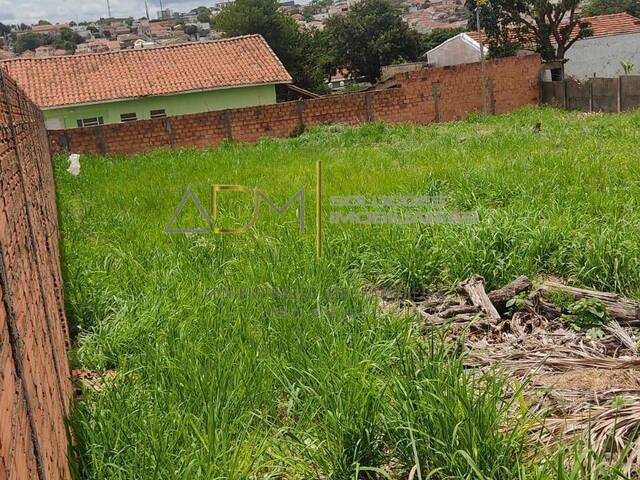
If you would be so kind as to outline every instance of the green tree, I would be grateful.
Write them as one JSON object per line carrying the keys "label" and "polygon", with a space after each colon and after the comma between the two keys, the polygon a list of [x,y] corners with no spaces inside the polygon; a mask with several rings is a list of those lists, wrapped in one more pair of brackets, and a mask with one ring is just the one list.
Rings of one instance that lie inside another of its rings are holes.
{"label": "green tree", "polygon": [[[563,60],[566,52],[576,41],[593,34],[588,22],[583,21],[578,11],[580,0],[490,0],[481,7],[480,16],[481,27],[487,35],[490,55],[496,57],[513,55],[522,46],[531,47],[547,61]],[[466,7],[473,13],[476,9],[476,0],[467,0]],[[469,28],[475,30],[475,15],[469,20]]]}
{"label": "green tree", "polygon": [[63,49],[67,51],[75,52],[77,45],[84,42],[84,39],[76,32],[69,28],[61,28],[58,36],[53,39],[53,43],[56,48]]}
{"label": "green tree", "polygon": [[316,61],[312,53],[317,51],[316,42],[309,33],[299,31],[297,24],[293,19],[279,11],[279,5],[277,0],[237,0],[233,5],[226,8],[215,18],[214,23],[216,28],[225,32],[226,36],[234,36],[250,34],[259,34],[263,36],[293,78],[295,84],[316,91],[323,89],[324,79],[321,68]]}
{"label": "green tree", "polygon": [[208,7],[203,6],[199,6],[191,10],[190,13],[198,15],[197,16],[197,21],[203,23],[209,23],[211,20],[211,12]]}
{"label": "green tree", "polygon": [[345,16],[335,16],[327,20],[326,29],[330,34],[335,51],[338,65],[346,68],[353,74],[357,76],[363,76],[372,83],[379,80],[382,66],[398,62],[415,61],[419,53],[419,35],[410,29],[400,16],[400,10],[387,0],[363,0],[355,5],[351,11]]}
{"label": "green tree", "polygon": [[203,23],[210,23],[211,19],[211,15],[210,11],[206,10],[208,11],[203,11],[197,14],[197,21]]}
{"label": "green tree", "polygon": [[12,29],[11,30],[11,26],[7,25],[4,24],[0,22],[0,36],[2,36],[10,34]]}
{"label": "green tree", "polygon": [[636,17],[640,17],[640,0],[589,0],[585,5],[582,11],[583,16],[594,16],[607,14],[622,13],[624,12]]}
{"label": "green tree", "polygon": [[190,36],[193,36],[197,34],[198,32],[198,28],[196,25],[190,24],[184,26],[184,33]]}
{"label": "green tree", "polygon": [[17,37],[14,47],[14,51],[16,54],[20,54],[28,50],[34,50],[39,46],[51,43],[51,41],[49,37],[45,35],[32,32],[27,32]]}
{"label": "green tree", "polygon": [[321,12],[325,8],[330,6],[333,4],[333,0],[311,0],[311,2],[303,7],[302,12],[305,19],[309,20],[314,15]]}
{"label": "green tree", "polygon": [[420,38],[420,52],[425,53],[446,41],[447,40],[467,30],[463,28],[454,28],[452,29],[433,29],[430,33],[422,35]]}

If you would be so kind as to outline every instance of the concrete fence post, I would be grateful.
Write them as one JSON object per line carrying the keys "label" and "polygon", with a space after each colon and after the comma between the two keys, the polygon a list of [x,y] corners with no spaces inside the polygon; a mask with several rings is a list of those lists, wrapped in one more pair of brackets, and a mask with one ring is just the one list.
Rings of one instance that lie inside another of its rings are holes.
{"label": "concrete fence post", "polygon": [[107,147],[105,142],[104,135],[103,127],[104,126],[100,125],[96,127],[98,147],[99,151],[101,155],[106,155],[107,151]]}
{"label": "concrete fence post", "polygon": [[231,124],[230,119],[230,114],[229,110],[224,110],[222,113],[222,120],[225,131],[227,141],[233,141],[233,137]]}
{"label": "concrete fence post", "polygon": [[300,99],[296,102],[296,111],[298,120],[298,124],[297,135],[301,134],[305,131],[304,116],[304,109],[305,107],[304,100]]}
{"label": "concrete fence post", "polygon": [[59,148],[61,152],[69,152],[70,148],[70,142],[68,133],[66,131],[62,131],[58,136],[58,140]]}
{"label": "concrete fence post", "polygon": [[167,136],[169,144],[171,149],[175,149],[175,136],[172,123],[169,117],[167,117],[163,119],[163,123],[166,133],[167,131]]}
{"label": "concrete fence post", "polygon": [[373,102],[373,96],[372,92],[366,92],[364,97],[365,103],[366,118],[369,123],[374,121]]}
{"label": "concrete fence post", "polygon": [[492,79],[488,77],[487,81],[489,106],[489,113],[493,115],[495,115],[496,111],[496,102],[494,84]]}
{"label": "concrete fence post", "polygon": [[431,87],[433,100],[434,102],[434,120],[436,123],[440,122],[440,85],[438,81],[433,81]]}
{"label": "concrete fence post", "polygon": [[617,111],[619,114],[622,110],[622,77],[618,76],[617,89],[617,94],[618,92],[617,99]]}

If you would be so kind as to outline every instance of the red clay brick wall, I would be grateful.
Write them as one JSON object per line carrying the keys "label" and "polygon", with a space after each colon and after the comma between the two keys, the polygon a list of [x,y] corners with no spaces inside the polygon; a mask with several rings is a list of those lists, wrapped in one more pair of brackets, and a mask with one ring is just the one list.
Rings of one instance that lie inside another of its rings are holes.
{"label": "red clay brick wall", "polygon": [[0,363],[0,479],[22,479],[56,480],[70,478],[67,457],[67,436],[63,418],[69,412],[72,390],[66,352],[69,340],[65,316],[58,245],[59,238],[53,175],[46,130],[41,112],[0,69]]}
{"label": "red clay brick wall", "polygon": [[[110,153],[129,154],[164,147],[204,147],[217,144],[225,139],[251,143],[262,137],[285,137],[298,134],[306,127],[326,123],[359,124],[376,120],[394,123],[409,123],[426,124],[460,119],[470,113],[482,111],[480,69],[480,63],[455,66],[422,70],[398,74],[394,78],[398,88],[279,104],[172,117],[168,118],[102,126],[50,131],[49,136],[52,153],[66,150],[76,153]],[[486,65],[487,73],[486,104],[492,113],[504,113],[525,105],[538,103],[540,59],[537,55],[488,61]]]}

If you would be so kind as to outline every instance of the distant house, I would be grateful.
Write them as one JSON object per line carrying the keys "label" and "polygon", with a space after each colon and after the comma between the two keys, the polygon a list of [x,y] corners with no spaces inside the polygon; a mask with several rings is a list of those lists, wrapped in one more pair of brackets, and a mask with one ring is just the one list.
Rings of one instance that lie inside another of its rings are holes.
{"label": "distant house", "polygon": [[68,28],[68,24],[45,24],[41,25],[32,25],[30,30],[34,33],[47,34],[54,36],[59,34],[62,28]]}
{"label": "distant house", "polygon": [[338,69],[335,74],[331,76],[327,84],[330,89],[336,91],[345,89],[350,84],[354,83],[354,80],[351,78],[350,73],[347,69]]}
{"label": "distant house", "polygon": [[429,33],[436,29],[453,29],[465,26],[467,21],[441,21],[433,18],[433,13],[427,10],[418,10],[413,12],[409,12],[402,15],[403,20],[407,23],[409,27],[417,31],[418,33],[425,34]]}
{"label": "distant house", "polygon": [[636,71],[640,71],[640,19],[624,13],[585,18],[584,20],[590,22],[593,36],[578,40],[566,53],[565,75],[580,79],[584,79],[594,76],[609,77],[623,75],[622,61],[635,64]]}
{"label": "distant house", "polygon": [[133,42],[133,47],[134,49],[138,49],[155,47],[158,45],[154,42],[144,40],[140,38]]}
{"label": "distant house", "polygon": [[53,45],[42,45],[35,48],[35,57],[38,58],[48,57],[53,56],[56,49],[57,48]]}
{"label": "distant house", "polygon": [[77,25],[70,28],[81,37],[86,40],[92,38],[92,31],[88,30],[86,26],[79,26]]}
{"label": "distant house", "polygon": [[[640,70],[640,19],[624,13],[583,18],[583,20],[590,23],[593,35],[582,39],[573,44],[565,55],[565,75],[581,80],[594,76],[610,77],[624,74],[621,62],[633,63]],[[467,32],[458,35],[446,41],[426,53],[428,63],[432,66],[442,66],[476,62],[480,60],[480,51],[479,38],[477,32]],[[525,49],[521,53],[531,53]]]}
{"label": "distant house", "polygon": [[105,52],[114,51],[120,50],[120,44],[117,40],[97,39],[93,39],[86,42],[78,44],[76,48],[76,54],[97,53]]}
{"label": "distant house", "polygon": [[59,49],[52,45],[43,45],[36,47],[34,57],[39,58],[45,58],[55,56],[59,56],[68,55],[72,53],[63,49]]}
{"label": "distant house", "polygon": [[291,84],[291,77],[275,54],[260,35],[249,35],[214,41],[188,43],[174,46],[49,58],[17,58],[0,62],[0,67],[7,72],[43,111],[48,129],[63,129],[133,121],[137,120],[276,103],[276,84]]}
{"label": "distant house", "polygon": [[153,36],[167,32],[171,32],[171,22],[167,20],[160,21],[156,21],[140,20],[137,25],[137,33],[140,35]]}
{"label": "distant house", "polygon": [[[439,67],[468,63],[480,62],[480,45],[477,39],[477,35],[473,35],[465,32],[448,39],[441,44],[428,51],[426,55],[427,62],[430,66]],[[487,54],[486,45],[484,49]]]}
{"label": "distant house", "polygon": [[110,30],[113,34],[117,36],[131,33],[131,28],[130,30],[129,26],[119,22],[113,22],[112,24],[111,22]]}
{"label": "distant house", "polygon": [[123,48],[131,48],[133,47],[135,42],[140,39],[140,35],[134,34],[129,33],[127,34],[123,34],[119,35],[116,37],[118,42],[122,49]]}

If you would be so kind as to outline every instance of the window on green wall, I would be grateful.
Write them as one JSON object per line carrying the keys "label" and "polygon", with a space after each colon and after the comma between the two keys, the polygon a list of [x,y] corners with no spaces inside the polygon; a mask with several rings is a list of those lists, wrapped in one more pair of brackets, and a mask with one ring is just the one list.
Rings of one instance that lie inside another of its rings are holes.
{"label": "window on green wall", "polygon": [[166,117],[166,114],[165,109],[160,109],[156,110],[151,110],[150,113],[150,117],[151,119],[158,118],[162,118]]}
{"label": "window on green wall", "polygon": [[127,122],[136,121],[137,119],[137,114],[135,113],[124,113],[120,115],[121,122]]}
{"label": "window on green wall", "polygon": [[93,127],[104,124],[104,121],[102,116],[97,116],[99,117],[93,117],[82,119],[78,119],[77,122],[77,126],[80,127]]}

